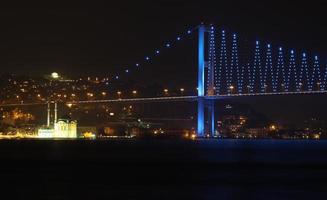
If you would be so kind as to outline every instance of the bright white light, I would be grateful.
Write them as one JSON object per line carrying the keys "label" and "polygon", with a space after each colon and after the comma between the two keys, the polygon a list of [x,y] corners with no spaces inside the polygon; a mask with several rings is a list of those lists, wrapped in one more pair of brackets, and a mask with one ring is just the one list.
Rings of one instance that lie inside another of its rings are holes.
{"label": "bright white light", "polygon": [[51,75],[52,78],[57,79],[59,78],[59,74],[57,72],[53,72]]}

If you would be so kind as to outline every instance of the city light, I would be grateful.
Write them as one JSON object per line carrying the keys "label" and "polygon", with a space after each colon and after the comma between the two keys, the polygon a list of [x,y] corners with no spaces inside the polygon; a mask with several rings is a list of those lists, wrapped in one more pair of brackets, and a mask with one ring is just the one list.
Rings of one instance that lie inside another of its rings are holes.
{"label": "city light", "polygon": [[270,128],[271,131],[276,131],[277,130],[277,126],[275,125],[271,125]]}
{"label": "city light", "polygon": [[52,78],[54,79],[58,79],[60,77],[58,73],[57,72],[53,72],[51,75]]}

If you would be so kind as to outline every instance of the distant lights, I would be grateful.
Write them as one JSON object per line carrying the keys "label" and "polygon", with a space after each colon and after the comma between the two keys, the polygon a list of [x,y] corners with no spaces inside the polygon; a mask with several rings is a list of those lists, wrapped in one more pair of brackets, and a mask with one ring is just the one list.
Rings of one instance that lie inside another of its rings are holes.
{"label": "distant lights", "polygon": [[129,70],[127,69],[124,71],[127,73],[129,73]]}
{"label": "distant lights", "polygon": [[181,37],[177,37],[177,41],[180,41],[181,39]]}
{"label": "distant lights", "polygon": [[279,51],[282,51],[282,47],[279,47]]}
{"label": "distant lights", "polygon": [[191,34],[191,32],[193,31],[189,30],[188,29],[187,34]]}
{"label": "distant lights", "polygon": [[145,59],[145,60],[149,61],[150,59],[151,58],[147,56]]}
{"label": "distant lights", "polygon": [[167,42],[166,47],[170,48],[168,47],[170,47],[172,46],[168,43]]}
{"label": "distant lights", "polygon": [[159,54],[161,52],[158,50],[156,50],[156,54]]}
{"label": "distant lights", "polygon": [[140,66],[137,62],[136,65],[136,67],[139,67]]}

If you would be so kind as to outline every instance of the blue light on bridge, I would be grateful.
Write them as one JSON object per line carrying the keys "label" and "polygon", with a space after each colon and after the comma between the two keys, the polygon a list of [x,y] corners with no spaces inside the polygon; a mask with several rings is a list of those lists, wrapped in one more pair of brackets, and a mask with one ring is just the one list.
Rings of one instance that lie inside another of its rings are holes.
{"label": "blue light on bridge", "polygon": [[[225,76],[229,83],[229,72],[228,65],[227,61],[228,61],[227,55],[226,38],[225,30],[222,30],[221,35],[221,46],[220,51],[219,64],[218,75],[216,85],[217,94],[220,94],[222,87],[223,74],[222,73],[223,69],[225,72]],[[226,91],[229,91],[229,87],[231,86],[226,85]]]}
{"label": "blue light on bridge", "polygon": [[[273,88],[273,92],[277,92],[278,88],[279,78],[282,77],[283,77],[283,84],[285,89],[286,76],[285,73],[285,63],[283,49],[282,47],[279,47],[279,49],[277,61],[276,72],[275,76],[271,77],[273,78],[272,86]],[[282,75],[279,74],[282,73]],[[273,74],[273,71],[272,72]]]}
{"label": "blue light on bridge", "polygon": [[203,98],[205,94],[204,92],[205,86],[204,88],[205,70],[205,28],[202,24],[199,29],[199,33],[198,50],[198,99],[198,108],[197,129],[197,133],[199,137],[203,137],[204,135],[204,119],[205,121],[204,114],[204,98]]}
{"label": "blue light on bridge", "polygon": [[286,71],[284,71],[284,91],[287,92],[289,91],[291,82],[290,83],[292,74],[294,74],[294,79],[295,87],[297,87],[298,83],[297,71],[296,70],[295,52],[296,51],[292,50],[290,51],[291,55],[290,53],[289,65],[288,68],[290,68]]}
{"label": "blue light on bridge", "polygon": [[[209,69],[204,72],[203,84],[206,83],[203,90],[201,85],[198,94],[203,95],[209,94],[209,89],[215,94],[230,94],[234,91],[239,94],[244,93],[248,87],[247,93],[254,94],[271,92],[273,93],[282,92],[303,91],[324,90],[327,78],[327,71],[320,75],[322,68],[318,56],[312,56],[306,53],[300,53],[295,56],[295,51],[285,49],[285,53],[283,47],[279,46],[275,49],[275,45],[258,40],[256,40],[251,50],[254,51],[254,60],[252,54],[248,57],[243,56],[243,50],[249,46],[243,46],[242,40],[238,40],[238,34],[234,33],[231,34],[227,31],[220,29],[221,38],[216,39],[221,43],[216,44],[215,37],[217,37],[216,27],[212,25],[206,27],[199,25],[198,30],[204,27],[204,33],[209,35],[204,37],[203,41],[199,41],[199,45],[203,45],[205,50],[202,56],[199,51],[199,57],[203,57],[201,65]],[[180,34],[169,40],[160,47],[156,49],[140,63],[133,64],[138,67],[144,63],[148,63],[160,54],[167,48],[174,47],[177,42],[185,38],[187,34],[195,33],[194,29],[188,29],[184,34]],[[123,69],[122,73],[132,73],[131,69]],[[119,76],[113,78],[120,79],[122,74],[118,74]],[[242,56],[239,55],[239,49],[242,50]]]}
{"label": "blue light on bridge", "polygon": [[273,86],[275,82],[274,72],[273,70],[272,55],[271,44],[268,44],[267,46],[266,59],[263,75],[261,71],[260,74],[261,91],[262,93],[266,93],[268,88],[267,80],[268,70],[269,69],[270,76],[272,84]]}
{"label": "blue light on bridge", "polygon": [[311,90],[315,89],[312,87],[316,87],[317,90],[321,91],[323,87],[321,87],[322,79],[321,81],[320,65],[318,56],[315,56],[314,61],[313,71],[311,75],[310,86]]}
{"label": "blue light on bridge", "polygon": [[217,75],[216,66],[217,68],[216,57],[216,51],[215,36],[215,32],[213,28],[214,27],[211,27],[211,31],[207,32],[209,33],[208,40],[209,47],[208,52],[208,59],[207,82],[207,94],[210,95],[214,95],[215,93],[215,84],[214,80],[216,79]]}
{"label": "blue light on bridge", "polygon": [[260,48],[259,41],[256,41],[255,52],[254,58],[254,62],[252,70],[250,68],[249,71],[249,75],[250,73],[249,80],[249,92],[252,93],[254,92],[256,76],[256,69],[259,69],[259,75],[261,79],[262,77],[261,61]]}
{"label": "blue light on bridge", "polygon": [[205,95],[204,90],[205,68],[205,43],[204,38],[205,30],[204,26],[201,26],[199,30],[199,39],[198,56],[198,92],[198,96],[203,96]]}

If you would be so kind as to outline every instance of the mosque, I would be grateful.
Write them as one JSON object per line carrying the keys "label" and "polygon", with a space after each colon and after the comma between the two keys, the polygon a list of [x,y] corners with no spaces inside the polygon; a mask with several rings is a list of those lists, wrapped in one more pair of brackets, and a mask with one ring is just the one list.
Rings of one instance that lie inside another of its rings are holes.
{"label": "mosque", "polygon": [[38,131],[38,137],[41,138],[63,138],[61,139],[70,138],[77,138],[77,121],[76,121],[69,119],[58,119],[57,116],[58,111],[57,107],[57,103],[55,103],[54,114],[54,122],[52,126],[50,123],[50,115],[51,111],[50,107],[50,103],[48,103],[47,112],[47,124],[46,128],[40,128]]}

